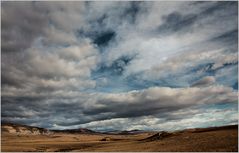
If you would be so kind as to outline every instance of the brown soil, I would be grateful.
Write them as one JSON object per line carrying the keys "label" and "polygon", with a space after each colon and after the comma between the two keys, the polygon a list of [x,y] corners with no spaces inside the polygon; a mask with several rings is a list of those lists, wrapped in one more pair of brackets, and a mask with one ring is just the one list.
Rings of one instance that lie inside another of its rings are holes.
{"label": "brown soil", "polygon": [[[2,145],[1,148],[3,152],[23,152],[32,151],[39,152],[58,151],[63,152],[68,151],[72,151],[76,152],[80,151],[89,152],[115,152],[119,151],[124,152],[134,152],[138,151],[151,152],[151,151],[158,152],[172,152],[179,151],[196,152],[200,151],[205,152],[238,152],[238,126],[227,126],[229,127],[218,128],[196,129],[187,130],[165,134],[159,138],[154,139],[160,134],[152,133],[143,133],[131,135],[121,135],[99,134],[71,134],[57,133],[49,135],[22,135],[12,134],[2,131],[1,141]],[[154,136],[150,141],[143,141],[146,140],[150,140],[147,138],[152,138]],[[101,141],[107,139],[106,141]]]}

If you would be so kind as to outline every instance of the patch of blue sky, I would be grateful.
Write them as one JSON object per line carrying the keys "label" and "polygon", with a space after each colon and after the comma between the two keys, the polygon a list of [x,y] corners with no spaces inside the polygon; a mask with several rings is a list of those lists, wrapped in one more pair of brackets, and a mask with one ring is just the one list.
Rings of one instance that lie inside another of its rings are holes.
{"label": "patch of blue sky", "polygon": [[220,103],[210,104],[202,105],[201,109],[202,108],[209,109],[216,109],[227,110],[229,109],[236,110],[237,112],[238,108],[238,103],[236,102],[226,102],[224,103]]}
{"label": "patch of blue sky", "polygon": [[215,75],[216,81],[220,84],[234,88],[236,90],[238,90],[238,64],[234,64],[236,65],[225,66],[217,71]]}
{"label": "patch of blue sky", "polygon": [[[97,86],[94,90],[105,92],[126,92],[132,90],[139,90],[157,86],[158,87],[166,87],[175,88],[188,87],[192,85],[196,81],[206,76],[214,76],[216,79],[216,83],[231,87],[237,90],[238,81],[237,76],[237,70],[238,64],[224,65],[223,67],[216,69],[212,69],[213,63],[207,63],[205,64],[201,64],[191,69],[173,74],[170,73],[166,75],[155,80],[151,79],[152,80],[146,80],[142,78],[143,72],[125,77],[120,73],[123,73],[121,68],[119,71],[117,67],[109,67],[101,71],[93,72],[93,79],[97,81]],[[102,86],[102,79],[106,81]],[[200,71],[200,73],[196,72]]]}

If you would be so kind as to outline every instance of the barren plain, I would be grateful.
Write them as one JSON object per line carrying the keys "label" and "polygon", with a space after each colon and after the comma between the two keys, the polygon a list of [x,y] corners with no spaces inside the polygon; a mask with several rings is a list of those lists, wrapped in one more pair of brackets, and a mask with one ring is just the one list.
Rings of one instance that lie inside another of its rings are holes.
{"label": "barren plain", "polygon": [[6,152],[26,152],[30,151],[41,152],[66,152],[70,151],[79,152],[83,151],[86,152],[134,152],[142,151],[149,152],[172,152],[179,151],[196,152],[200,151],[205,152],[238,152],[238,126],[236,125],[220,127],[196,129],[188,129],[180,131],[170,132],[144,132],[144,131],[132,133],[128,132],[122,133],[100,133],[88,131],[73,131],[75,132],[63,131],[51,132],[44,130],[37,132],[31,128],[31,131],[35,131],[33,133],[22,130],[14,131],[14,127],[2,125],[1,146],[1,151]]}

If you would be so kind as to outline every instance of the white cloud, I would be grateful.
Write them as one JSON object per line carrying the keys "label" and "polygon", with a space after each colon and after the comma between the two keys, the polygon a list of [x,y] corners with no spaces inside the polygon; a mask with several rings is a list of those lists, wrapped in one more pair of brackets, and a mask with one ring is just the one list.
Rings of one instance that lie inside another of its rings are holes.
{"label": "white cloud", "polygon": [[192,84],[193,87],[197,86],[196,87],[204,86],[208,86],[214,83],[215,83],[215,78],[211,76],[207,76],[199,80]]}

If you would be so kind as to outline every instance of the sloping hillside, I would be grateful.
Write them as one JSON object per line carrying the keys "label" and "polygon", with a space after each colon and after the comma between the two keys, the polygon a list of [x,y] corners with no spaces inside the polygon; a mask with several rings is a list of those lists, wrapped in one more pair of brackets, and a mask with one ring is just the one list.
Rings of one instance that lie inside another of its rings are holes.
{"label": "sloping hillside", "polygon": [[17,124],[7,123],[2,123],[1,126],[1,131],[7,133],[13,134],[24,135],[32,135],[30,134],[35,135],[46,134],[50,134],[51,132],[49,130],[42,128],[30,126]]}

